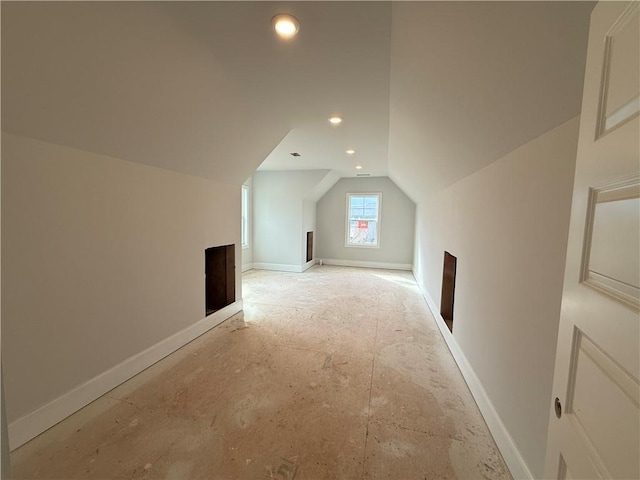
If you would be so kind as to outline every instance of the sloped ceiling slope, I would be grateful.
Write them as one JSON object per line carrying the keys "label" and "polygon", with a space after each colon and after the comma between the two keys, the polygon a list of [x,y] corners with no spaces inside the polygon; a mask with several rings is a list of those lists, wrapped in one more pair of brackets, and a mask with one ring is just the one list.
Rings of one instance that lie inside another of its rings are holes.
{"label": "sloped ceiling slope", "polygon": [[[386,172],[390,30],[390,3],[376,2],[2,2],[2,127],[9,132],[228,183],[241,184],[291,130],[303,128],[311,138],[330,134],[327,118],[335,112],[345,116],[345,125],[351,122],[358,143],[371,143]],[[283,11],[295,15],[302,25],[299,35],[289,42],[276,38],[270,26],[271,17]],[[344,137],[332,142],[319,141],[305,152],[320,158],[328,156],[311,150],[351,140]]]}
{"label": "sloped ceiling slope", "polygon": [[478,170],[532,139],[580,113],[589,18],[594,3],[578,2],[392,2],[392,21],[389,156],[389,175],[416,202]]}
{"label": "sloped ceiling slope", "polygon": [[[590,4],[579,2],[257,2],[2,2],[2,129],[16,134],[238,185],[258,168],[271,169],[332,169],[342,176],[356,175],[356,163],[373,176],[387,174],[414,199],[453,183],[579,113]],[[270,28],[271,17],[283,11],[297,16],[302,27],[292,41],[279,40]],[[342,126],[333,129],[325,120],[334,112],[346,118]],[[358,152],[351,158],[344,153],[350,146]]]}

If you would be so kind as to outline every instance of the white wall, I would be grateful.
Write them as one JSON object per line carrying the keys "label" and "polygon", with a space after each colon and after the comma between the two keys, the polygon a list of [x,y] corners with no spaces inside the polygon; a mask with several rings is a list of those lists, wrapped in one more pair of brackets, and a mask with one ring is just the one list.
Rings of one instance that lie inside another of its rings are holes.
{"label": "white wall", "polygon": [[[240,186],[218,184],[196,177],[3,133],[2,142],[2,350],[7,413],[10,423],[159,342],[193,325],[204,317],[204,249],[213,245],[236,244],[236,265],[240,265]],[[240,272],[236,268],[236,299],[241,297]]]}
{"label": "white wall", "polygon": [[[409,265],[413,262],[415,205],[388,177],[372,177],[368,178],[343,178],[331,188],[317,204],[317,258],[338,260],[346,262],[368,262]],[[346,193],[365,193],[367,192],[382,193],[380,220],[380,248],[366,248],[346,247]]]}
{"label": "white wall", "polygon": [[242,249],[242,270],[243,272],[252,268],[253,264],[253,192],[252,177],[250,177],[242,184],[248,187],[248,200],[247,211],[248,217],[247,221],[248,229],[248,246],[243,248]]}
{"label": "white wall", "polygon": [[566,250],[579,121],[576,117],[517,149],[481,170],[418,204],[415,274],[439,309],[440,300],[443,254],[446,250],[458,258],[455,299],[453,336],[481,383],[498,415],[534,477],[542,478]]}
{"label": "white wall", "polygon": [[305,263],[306,241],[306,231],[315,230],[315,198],[318,186],[324,184],[323,180],[332,176],[328,170],[307,170],[305,171],[258,171],[253,176],[254,212],[253,220],[254,232],[253,238],[254,242],[253,257],[254,268],[265,268],[295,271],[302,271]]}

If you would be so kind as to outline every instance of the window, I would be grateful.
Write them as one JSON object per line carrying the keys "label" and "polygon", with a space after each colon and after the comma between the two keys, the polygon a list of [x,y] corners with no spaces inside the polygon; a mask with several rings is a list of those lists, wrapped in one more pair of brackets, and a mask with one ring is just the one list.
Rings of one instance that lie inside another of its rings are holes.
{"label": "window", "polygon": [[242,187],[242,208],[241,212],[242,217],[241,232],[241,243],[243,248],[249,248],[248,231],[248,207],[249,187],[244,185]]}
{"label": "window", "polygon": [[377,193],[368,193],[366,194],[347,194],[347,211],[346,234],[346,246],[365,247],[379,247],[380,208],[381,200],[381,194]]}

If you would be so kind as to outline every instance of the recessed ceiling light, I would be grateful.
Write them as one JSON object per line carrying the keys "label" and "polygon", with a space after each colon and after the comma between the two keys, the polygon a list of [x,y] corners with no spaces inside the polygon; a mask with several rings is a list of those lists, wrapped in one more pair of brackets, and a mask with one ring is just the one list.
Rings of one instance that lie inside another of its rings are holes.
{"label": "recessed ceiling light", "polygon": [[299,24],[298,20],[294,17],[290,15],[286,14],[278,14],[272,18],[271,22],[274,29],[279,36],[283,38],[287,39],[291,38],[297,34],[299,30]]}
{"label": "recessed ceiling light", "polygon": [[352,155],[355,154],[355,150],[353,149],[350,149],[346,150],[346,152],[348,155]]}
{"label": "recessed ceiling light", "polygon": [[334,116],[329,117],[328,121],[332,124],[335,125],[341,124],[343,120],[341,116],[334,115]]}
{"label": "recessed ceiling light", "polygon": [[357,165],[355,168],[359,170],[363,168],[361,165]]}

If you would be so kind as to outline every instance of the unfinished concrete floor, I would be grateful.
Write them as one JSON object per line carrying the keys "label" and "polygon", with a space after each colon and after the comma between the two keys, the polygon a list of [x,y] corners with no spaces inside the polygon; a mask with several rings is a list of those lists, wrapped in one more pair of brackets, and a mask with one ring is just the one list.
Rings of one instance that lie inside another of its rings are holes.
{"label": "unfinished concrete floor", "polygon": [[101,479],[360,479],[511,478],[503,461],[415,283],[409,272],[317,266],[302,274],[254,271],[244,274],[244,314],[238,314],[12,453],[13,478]]}

